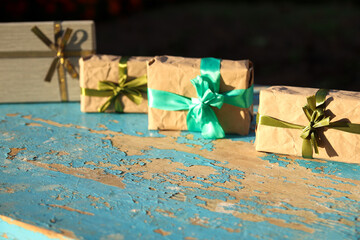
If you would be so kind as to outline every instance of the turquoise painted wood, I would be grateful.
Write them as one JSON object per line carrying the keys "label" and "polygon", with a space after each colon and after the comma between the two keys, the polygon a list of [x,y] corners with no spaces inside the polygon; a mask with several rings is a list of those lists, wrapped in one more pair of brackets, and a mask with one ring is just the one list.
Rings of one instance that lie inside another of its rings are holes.
{"label": "turquoise painted wood", "polygon": [[4,239],[59,239],[63,236],[72,239],[287,239],[358,239],[360,232],[360,165],[318,160],[309,160],[255,152],[253,144],[255,137],[253,128],[249,136],[227,136],[227,140],[203,140],[199,133],[147,131],[147,114],[86,114],[79,111],[79,103],[47,103],[43,104],[0,104],[0,215],[21,221],[35,227],[25,227],[11,222],[6,218],[0,216],[0,236]]}

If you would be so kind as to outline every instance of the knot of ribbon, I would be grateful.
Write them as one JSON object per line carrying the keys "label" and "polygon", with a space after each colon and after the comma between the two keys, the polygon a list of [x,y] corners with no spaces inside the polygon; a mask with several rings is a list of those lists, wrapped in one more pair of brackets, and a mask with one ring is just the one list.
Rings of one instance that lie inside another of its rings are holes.
{"label": "knot of ribbon", "polygon": [[188,129],[192,131],[201,131],[204,138],[223,138],[225,134],[211,106],[220,109],[224,102],[224,96],[218,93],[219,84],[219,80],[220,76],[215,75],[216,79],[212,79],[213,76],[205,73],[191,80],[191,82],[195,88],[198,96],[198,98],[191,98],[191,104],[189,105],[189,109],[187,117],[187,121]]}
{"label": "knot of ribbon", "polygon": [[67,51],[66,47],[70,38],[71,34],[73,30],[69,28],[66,28],[62,35],[61,33],[61,23],[54,23],[55,44],[35,25],[31,30],[43,43],[51,49],[54,54],[54,58],[45,77],[45,82],[50,82],[57,67],[58,72],[61,100],[64,101],[68,101],[66,82],[65,75],[65,68],[73,78],[78,78],[78,74],[77,72],[71,63],[66,57],[69,56],[79,57],[90,54],[94,51],[83,51],[85,50],[77,51]]}
{"label": "knot of ribbon", "polygon": [[303,110],[309,122],[309,124],[302,129],[301,138],[303,138],[302,155],[307,158],[311,158],[313,154],[313,148],[317,155],[318,153],[318,141],[319,137],[317,131],[324,127],[328,127],[330,124],[330,116],[325,117],[325,100],[328,90],[320,89],[316,94],[307,98],[307,105],[303,106]]}
{"label": "knot of ribbon", "polygon": [[253,98],[253,86],[247,89],[238,89],[223,93],[219,93],[220,83],[220,59],[210,58],[202,58],[200,66],[200,75],[190,81],[195,88],[197,93],[198,98],[190,98],[169,92],[149,88],[148,91],[149,107],[171,111],[188,110],[187,119],[187,126],[189,131],[200,131],[203,137],[208,139],[223,138],[225,135],[224,131],[218,120],[212,107],[221,108],[225,102],[226,103],[243,108],[247,108],[251,106]]}
{"label": "knot of ribbon", "polygon": [[298,129],[302,131],[300,136],[303,140],[302,147],[302,156],[305,158],[313,158],[313,151],[317,154],[319,154],[318,148],[319,142],[319,131],[322,131],[324,127],[342,131],[356,134],[360,134],[360,124],[355,124],[347,122],[342,121],[330,122],[330,116],[325,116],[325,105],[326,95],[328,94],[328,90],[324,89],[319,89],[316,94],[311,96],[307,98],[307,104],[302,108],[309,122],[306,126],[291,123],[284,121],[268,116],[257,114],[257,125],[262,125],[274,127],[287,128],[294,129]]}
{"label": "knot of ribbon", "polygon": [[136,104],[139,105],[143,100],[142,92],[146,92],[147,88],[147,79],[146,75],[137,78],[127,82],[127,57],[121,57],[119,64],[119,79],[117,84],[113,82],[104,80],[98,82],[98,89],[94,89],[82,88],[82,95],[89,96],[108,97],[107,101],[99,108],[98,112],[104,112],[110,107],[108,106],[114,105],[115,112],[123,112],[123,106],[118,95],[122,94],[124,95]]}
{"label": "knot of ribbon", "polygon": [[191,80],[191,82],[195,88],[198,96],[198,98],[192,98],[192,104],[190,107],[191,109],[197,107],[199,107],[199,105],[208,107],[211,106],[216,107],[220,109],[222,106],[224,102],[224,96],[216,92],[214,92],[214,87],[212,86],[212,82],[209,80],[207,76],[197,76],[196,78]]}

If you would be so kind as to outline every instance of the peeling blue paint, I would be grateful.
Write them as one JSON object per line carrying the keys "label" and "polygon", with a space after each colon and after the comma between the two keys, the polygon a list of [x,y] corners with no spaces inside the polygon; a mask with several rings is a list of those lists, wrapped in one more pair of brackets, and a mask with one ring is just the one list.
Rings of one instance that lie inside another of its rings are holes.
{"label": "peeling blue paint", "polygon": [[[180,133],[180,138],[179,136],[175,142],[188,144],[187,146],[193,147],[193,145],[197,145],[201,147],[200,149],[202,150],[207,149],[205,150],[212,151],[213,149],[213,145],[212,141],[208,139],[204,139],[199,132],[192,132],[184,131]],[[190,133],[192,135],[192,139],[187,138],[187,137]]]}
{"label": "peeling blue paint", "polygon": [[291,160],[286,157],[280,157],[274,154],[268,154],[265,156],[260,158],[262,159],[270,162],[271,163],[277,164],[281,167],[282,167],[286,168],[290,163]]}
{"label": "peeling blue paint", "polygon": [[[356,187],[352,180],[360,180],[358,165],[324,161],[292,160],[269,153],[261,160],[264,165],[256,166],[270,170],[278,166],[278,175],[271,176],[257,171],[256,167],[250,171],[239,163],[238,169],[232,169],[226,161],[222,162],[195,153],[178,151],[173,149],[161,149],[156,146],[156,138],[167,137],[156,131],[147,131],[147,116],[143,114],[87,114],[79,113],[79,103],[50,104],[14,104],[0,105],[0,214],[13,217],[22,221],[58,232],[62,229],[71,230],[79,239],[98,239],[114,234],[120,234],[126,239],[160,239],[176,239],[188,237],[195,237],[199,239],[282,239],[286,237],[292,239],[354,239],[359,235],[360,223],[354,218],[359,217],[360,201],[345,197],[336,197],[329,193],[333,191],[342,194],[353,194],[357,198],[359,193],[351,192],[335,187],[307,184],[310,189],[318,189],[319,195],[307,195],[315,205],[339,211],[320,212],[304,207],[295,207],[284,198],[279,202],[272,202],[261,195],[272,195],[272,189],[266,190],[253,186],[245,185],[247,178],[255,177],[261,185],[270,180],[280,179],[288,184],[300,184],[282,175],[282,171],[298,166],[309,169],[309,177],[299,178],[305,181],[314,178],[339,184]],[[154,137],[154,145],[140,154],[130,156],[112,145],[106,134],[91,131],[100,131],[105,129],[133,136],[146,137]],[[34,165],[31,161],[50,165],[57,164],[68,169],[102,170],[107,174],[114,175],[113,183],[123,182],[124,188],[104,184],[98,181],[47,169]],[[199,133],[182,132],[176,139],[177,143],[186,145],[199,146],[207,152],[215,151],[213,141],[201,139]],[[170,166],[174,163],[174,171],[166,172],[154,172],[146,179],[143,174],[148,174],[144,169],[131,170],[132,167],[153,164],[161,165],[164,161],[168,161]],[[303,217],[293,215],[291,211],[304,211],[325,222],[306,222]],[[212,173],[202,176],[191,176],[191,168],[198,166],[211,169]],[[230,136],[233,141],[254,142],[253,131],[248,137]],[[294,223],[302,226],[306,229],[312,229],[314,233],[280,225]],[[12,148],[27,148],[18,152],[13,160],[7,159]],[[73,124],[67,127],[60,127],[35,119],[45,119],[61,124]],[[170,233],[167,237],[153,231],[157,228]],[[259,220],[249,221],[246,216],[257,216]],[[244,195],[250,186],[254,195]],[[20,113],[16,116],[6,116],[7,113]],[[274,219],[281,222],[277,225],[270,222]],[[118,169],[113,166],[121,167],[126,165],[127,169]],[[320,198],[329,202],[315,202]],[[43,126],[30,126],[33,122]],[[347,220],[352,226],[341,223]],[[32,115],[31,120],[22,117]],[[332,177],[342,177],[341,181]],[[66,206],[73,210],[60,208]],[[182,185],[185,181],[190,186]],[[187,134],[193,135],[192,140]],[[180,193],[183,197],[177,197]]]}
{"label": "peeling blue paint", "polygon": [[[15,240],[19,239],[24,240],[35,240],[33,239],[40,240],[49,240],[49,237],[41,233],[39,233],[29,230],[23,228],[13,224],[7,222],[1,219],[0,220],[0,239]],[[67,239],[71,240],[69,239],[71,238],[63,237],[64,240]]]}

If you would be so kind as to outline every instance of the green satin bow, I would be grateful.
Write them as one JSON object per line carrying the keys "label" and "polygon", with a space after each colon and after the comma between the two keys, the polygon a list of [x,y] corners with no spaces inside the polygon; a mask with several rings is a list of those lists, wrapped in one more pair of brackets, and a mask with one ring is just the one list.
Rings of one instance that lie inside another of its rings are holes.
{"label": "green satin bow", "polygon": [[190,98],[169,92],[149,88],[148,93],[149,107],[171,111],[188,110],[187,119],[187,126],[189,131],[201,131],[203,137],[212,139],[217,138],[223,138],[225,134],[212,108],[213,107],[221,108],[224,103],[231,104],[243,108],[247,108],[252,105],[253,97],[253,86],[247,89],[240,89],[234,90],[224,93],[219,93],[220,83],[220,59],[210,58],[202,58],[200,66],[200,75],[190,81],[195,87],[198,97],[199,98]]}
{"label": "green satin bow", "polygon": [[127,97],[132,101],[138,105],[142,102],[143,98],[141,92],[146,92],[147,88],[147,79],[146,74],[140,77],[130,81],[126,81],[127,79],[127,62],[128,58],[122,57],[119,62],[119,79],[118,84],[110,81],[98,81],[98,89],[94,89],[82,88],[81,90],[83,95],[88,96],[109,97],[107,101],[99,108],[99,112],[104,112],[109,106],[113,104],[116,112],[123,112],[123,106],[118,96],[123,93]]}
{"label": "green satin bow", "polygon": [[303,106],[303,110],[309,122],[309,124],[303,129],[301,134],[301,138],[303,138],[302,153],[303,157],[311,158],[313,154],[312,147],[317,155],[318,153],[318,141],[319,137],[318,136],[317,129],[324,127],[329,126],[330,122],[330,117],[325,117],[324,110],[325,112],[325,99],[329,90],[321,89],[316,92],[316,94],[307,98],[307,105]]}
{"label": "green satin bow", "polygon": [[316,94],[307,98],[307,105],[303,106],[303,110],[309,122],[307,126],[289,123],[272,117],[258,114],[257,117],[257,124],[275,127],[297,129],[302,130],[300,137],[303,138],[302,149],[302,156],[305,158],[313,158],[313,149],[317,155],[318,153],[318,139],[319,141],[318,131],[323,129],[325,127],[356,134],[360,134],[360,124],[356,124],[340,121],[330,123],[330,117],[325,115],[325,102],[328,91],[329,90],[321,89],[316,92]]}

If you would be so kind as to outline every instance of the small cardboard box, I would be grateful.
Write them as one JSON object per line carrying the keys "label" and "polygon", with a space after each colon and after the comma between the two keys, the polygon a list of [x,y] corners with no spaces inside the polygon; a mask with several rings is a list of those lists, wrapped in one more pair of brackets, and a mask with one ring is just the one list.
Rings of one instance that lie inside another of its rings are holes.
{"label": "small cardboard box", "polygon": [[[158,56],[148,63],[148,88],[172,93],[189,98],[197,98],[198,96],[195,87],[190,81],[200,75],[200,70],[201,58],[189,58],[169,56]],[[249,89],[253,84],[253,66],[251,61],[247,60],[241,60],[237,61],[229,60],[221,60],[220,73],[220,82],[219,93],[223,93],[235,89]],[[220,109],[213,107],[212,108],[217,118],[225,133],[245,135],[249,134],[250,124],[253,113],[252,105],[247,108],[243,108],[224,103]],[[175,111],[170,111],[149,107],[149,129],[154,130],[188,130],[187,121],[187,117],[188,111],[183,110]]]}
{"label": "small cardboard box", "polygon": [[[309,121],[304,113],[303,108],[307,103],[307,98],[315,94],[318,89],[312,88],[307,88],[283,86],[275,86],[260,91],[260,99],[258,113],[260,122],[257,126],[255,146],[257,151],[277,153],[289,155],[302,156],[302,150],[303,138],[300,137],[303,129],[296,129],[270,126],[261,123],[262,116],[266,116],[289,123],[304,126],[309,125]],[[352,163],[360,163],[360,134],[351,133],[328,127],[324,127],[317,132],[318,148],[319,154],[313,153],[313,157],[323,159]],[[347,91],[335,90],[330,90],[326,96],[325,107],[325,116],[330,118],[330,123],[339,122],[349,122],[353,124],[360,124],[360,93]]]}
{"label": "small cardboard box", "polygon": [[[62,60],[59,57],[56,61],[57,56],[62,54],[58,51],[59,42],[55,39],[60,39],[67,28],[73,29],[64,48],[63,57],[68,60],[65,64],[72,66],[78,73],[78,61],[81,56],[85,56],[95,52],[95,33],[93,21],[64,21],[62,22],[34,22],[12,23],[0,23],[0,102],[4,103],[17,102],[35,102],[72,101],[76,101],[80,100],[80,93],[79,82],[74,73],[72,75],[66,70],[69,68],[63,68],[65,77],[65,83],[60,83],[58,66]],[[42,40],[33,31],[35,25],[47,39]],[[50,68],[53,65],[55,72],[47,77],[50,82],[44,81]],[[53,50],[49,47],[52,43]],[[61,94],[60,92],[61,87],[63,89]],[[43,41],[47,41],[48,45]]]}
{"label": "small cardboard box", "polygon": [[[115,84],[118,84],[119,78],[119,62],[122,57],[110,55],[93,55],[79,59],[80,71],[80,85],[81,89],[98,89],[98,83],[101,81],[108,81]],[[147,65],[147,61],[151,59],[151,57],[129,57],[126,63],[127,67],[126,68],[127,82],[131,81],[139,77],[146,76]],[[134,113],[148,113],[148,104],[146,92],[142,92],[143,101],[139,104],[136,104],[126,96],[120,92],[117,98],[123,106],[123,112]],[[81,112],[98,112],[102,105],[108,100],[109,96],[87,96],[84,94],[81,95]],[[115,112],[114,103],[106,109],[106,112]]]}

